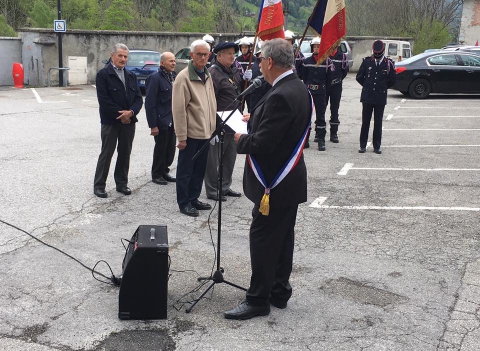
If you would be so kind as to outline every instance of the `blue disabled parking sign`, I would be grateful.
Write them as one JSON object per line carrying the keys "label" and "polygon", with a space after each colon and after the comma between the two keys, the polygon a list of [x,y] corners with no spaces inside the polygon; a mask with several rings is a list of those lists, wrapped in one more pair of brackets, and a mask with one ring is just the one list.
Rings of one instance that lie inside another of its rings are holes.
{"label": "blue disabled parking sign", "polygon": [[54,31],[57,32],[66,32],[66,21],[64,20],[54,20]]}

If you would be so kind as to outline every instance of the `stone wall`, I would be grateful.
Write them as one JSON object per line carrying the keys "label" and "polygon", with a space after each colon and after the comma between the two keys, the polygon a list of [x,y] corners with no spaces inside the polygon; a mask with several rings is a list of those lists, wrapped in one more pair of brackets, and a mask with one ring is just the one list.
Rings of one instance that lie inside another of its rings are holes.
{"label": "stone wall", "polygon": [[[68,56],[74,56],[87,57],[87,81],[94,84],[97,71],[103,67],[102,60],[109,59],[114,43],[124,43],[131,49],[148,49],[161,52],[168,51],[175,53],[182,48],[190,46],[192,41],[203,38],[204,33],[179,33],[145,32],[94,31],[86,31],[72,30],[62,34],[62,46],[63,66],[67,67]],[[51,67],[58,67],[58,41],[57,34],[53,30],[33,29],[26,29],[21,31],[20,35],[22,39],[22,59],[25,71],[25,84],[32,86],[46,86],[48,82],[48,72]],[[237,39],[242,37],[238,34],[219,34],[211,33],[217,42]],[[51,75],[52,85],[58,85],[58,71],[54,70]],[[66,74],[68,82],[68,71]]]}

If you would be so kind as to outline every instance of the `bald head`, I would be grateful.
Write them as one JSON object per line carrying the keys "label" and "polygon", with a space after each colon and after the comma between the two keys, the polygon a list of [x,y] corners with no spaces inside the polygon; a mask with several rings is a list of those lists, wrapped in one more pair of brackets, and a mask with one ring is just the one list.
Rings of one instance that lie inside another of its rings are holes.
{"label": "bald head", "polygon": [[175,69],[176,64],[176,60],[174,54],[170,52],[163,52],[160,58],[160,63],[161,67],[162,67],[169,72],[173,72]]}

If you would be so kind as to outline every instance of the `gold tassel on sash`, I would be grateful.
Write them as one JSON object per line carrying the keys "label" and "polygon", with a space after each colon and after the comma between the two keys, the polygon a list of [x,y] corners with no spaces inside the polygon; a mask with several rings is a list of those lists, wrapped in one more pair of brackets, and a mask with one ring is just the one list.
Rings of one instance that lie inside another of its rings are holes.
{"label": "gold tassel on sash", "polygon": [[264,194],[260,203],[259,211],[262,215],[267,216],[269,215],[269,207],[270,209],[269,201],[270,189],[268,188],[265,189],[265,194]]}

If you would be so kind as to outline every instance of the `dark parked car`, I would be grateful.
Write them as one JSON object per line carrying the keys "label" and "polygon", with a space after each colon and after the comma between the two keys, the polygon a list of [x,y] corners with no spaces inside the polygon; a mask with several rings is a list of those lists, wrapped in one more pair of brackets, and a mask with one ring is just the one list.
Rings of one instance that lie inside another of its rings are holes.
{"label": "dark parked car", "polygon": [[[160,66],[160,53],[155,51],[147,50],[129,50],[129,58],[127,64],[125,68],[131,71],[136,74],[139,87],[143,94],[145,92],[145,82],[147,77],[152,73],[158,70]],[[111,62],[111,58],[102,61],[106,67]]]}
{"label": "dark parked car", "polygon": [[142,92],[145,92],[145,81],[148,76],[152,73],[158,70],[160,66],[160,53],[156,51],[146,50],[133,49],[129,51],[129,56],[126,68],[136,74],[139,87]]}
{"label": "dark parked car", "polygon": [[397,81],[393,88],[404,94],[416,99],[422,99],[427,97],[432,93],[480,93],[480,55],[472,52],[460,51],[445,51],[443,50],[419,54],[400,62],[396,64]]}

